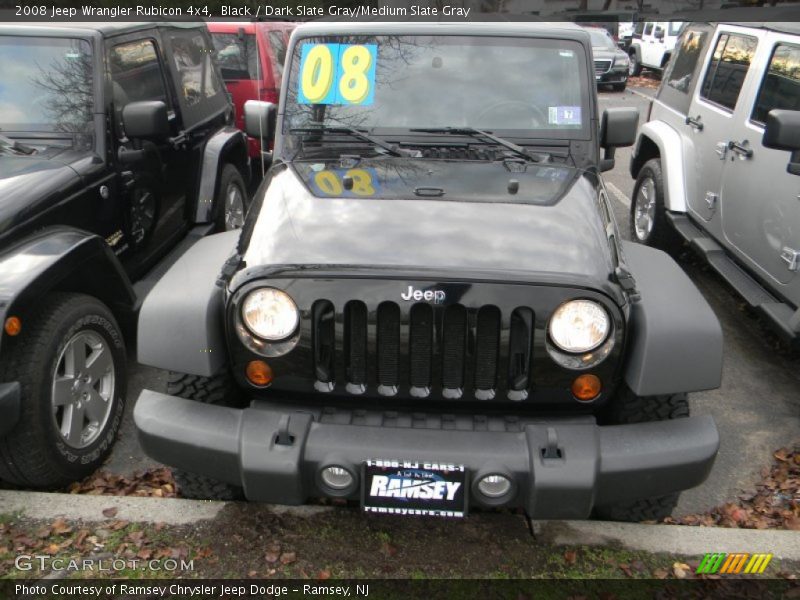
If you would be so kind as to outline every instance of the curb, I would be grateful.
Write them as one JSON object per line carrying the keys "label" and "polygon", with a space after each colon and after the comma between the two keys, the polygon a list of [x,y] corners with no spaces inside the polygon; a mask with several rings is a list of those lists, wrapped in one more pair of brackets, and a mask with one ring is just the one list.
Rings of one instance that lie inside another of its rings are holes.
{"label": "curb", "polygon": [[[59,517],[87,522],[99,522],[114,519],[121,519],[134,522],[161,523],[172,525],[184,525],[212,519],[218,516],[229,503],[224,502],[168,498],[68,494],[1,490],[0,495],[0,514],[19,513],[30,519],[50,520]],[[316,506],[288,506],[266,505],[271,512],[278,514],[287,514],[303,517],[309,517],[330,510],[332,507]],[[102,512],[111,508],[118,509],[113,517],[106,517]]]}
{"label": "curb", "polygon": [[626,90],[645,99],[649,100],[653,100],[655,99],[655,95],[651,95],[640,91],[629,86]]}
{"label": "curb", "polygon": [[588,521],[551,521],[534,523],[534,531],[538,540],[556,545],[621,546],[628,549],[657,553],[666,553],[690,556],[700,556],[712,552],[737,553],[771,553],[781,559],[800,561],[800,532],[784,530],[733,529],[729,528]]}
{"label": "curb", "polygon": [[[781,530],[762,530],[588,521],[534,521],[535,542],[555,545],[619,546],[632,550],[690,556],[701,556],[709,552],[746,553],[771,553],[781,559],[800,561],[800,532]],[[19,513],[30,519],[51,520],[58,517],[87,522],[102,522],[111,518],[137,522],[185,525],[216,518],[232,503],[169,498],[100,496],[2,490],[0,494],[0,514]],[[302,506],[258,505],[276,514],[286,514],[306,518],[337,509],[325,506]],[[113,517],[105,517],[102,511],[115,507],[117,511]]]}

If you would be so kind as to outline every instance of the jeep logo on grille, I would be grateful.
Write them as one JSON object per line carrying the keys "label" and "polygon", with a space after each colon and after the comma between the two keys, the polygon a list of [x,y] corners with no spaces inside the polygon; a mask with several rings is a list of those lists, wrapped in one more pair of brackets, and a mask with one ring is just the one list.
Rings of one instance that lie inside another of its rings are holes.
{"label": "jeep logo on grille", "polygon": [[414,300],[418,301],[423,300],[428,301],[432,301],[436,304],[442,304],[445,300],[445,292],[440,290],[422,290],[416,289],[412,286],[409,286],[407,293],[401,293],[401,298],[406,301]]}

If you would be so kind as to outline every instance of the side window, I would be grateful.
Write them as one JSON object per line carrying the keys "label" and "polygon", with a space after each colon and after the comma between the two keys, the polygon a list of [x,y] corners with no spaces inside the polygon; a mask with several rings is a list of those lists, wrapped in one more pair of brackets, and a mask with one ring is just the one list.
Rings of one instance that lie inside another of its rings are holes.
{"label": "side window", "polygon": [[664,78],[670,87],[684,94],[689,94],[697,65],[703,50],[708,33],[704,31],[698,31],[694,29],[688,29],[684,33],[673,56]]}
{"label": "side window", "polygon": [[129,102],[156,100],[161,100],[168,104],[162,69],[154,40],[149,39],[143,39],[114,46],[110,51],[109,59],[112,87],[112,96],[117,123],[121,131],[121,116],[122,110]]}
{"label": "side window", "polygon": [[646,35],[651,35],[653,30],[654,24],[653,22],[647,22],[645,26],[643,34]]}
{"label": "side window", "polygon": [[724,33],[719,37],[710,63],[703,82],[701,92],[702,97],[712,102],[733,111],[757,45],[757,38],[735,34]]}
{"label": "side window", "polygon": [[241,36],[236,33],[211,33],[216,58],[225,81],[238,80],[257,80],[260,69],[258,63],[258,54],[256,48],[256,39],[254,34],[246,34]]}
{"label": "side window", "polygon": [[644,30],[644,22],[640,21],[635,24],[634,30],[632,36],[633,37],[637,38],[641,38],[642,35]]}
{"label": "side window", "polygon": [[205,106],[209,103],[218,104],[221,108],[227,101],[223,88],[212,60],[214,48],[200,32],[176,32],[169,34],[171,57],[176,76],[177,93],[183,113],[184,125],[189,127],[201,120]]}
{"label": "side window", "polygon": [[764,123],[770,110],[775,109],[800,110],[800,46],[778,44],[775,48],[766,73],[760,87],[751,117],[753,121]]}
{"label": "side window", "polygon": [[269,31],[269,41],[274,59],[275,87],[280,90],[286,56],[286,43],[283,31]]}

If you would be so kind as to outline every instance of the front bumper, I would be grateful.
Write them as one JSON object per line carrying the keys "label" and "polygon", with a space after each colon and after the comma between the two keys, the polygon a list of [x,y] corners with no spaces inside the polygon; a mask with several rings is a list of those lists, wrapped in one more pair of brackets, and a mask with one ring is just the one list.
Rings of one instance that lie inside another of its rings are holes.
{"label": "front bumper", "polygon": [[602,73],[596,73],[596,82],[599,84],[622,83],[627,82],[628,76],[627,68],[624,70],[612,70]]}
{"label": "front bumper", "polygon": [[19,382],[9,382],[7,383],[0,383],[0,436],[4,436],[11,432],[19,420],[21,409],[21,388]]}
{"label": "front bumper", "polygon": [[[573,419],[524,419],[408,413],[324,410],[259,402],[244,410],[203,404],[144,389],[135,405],[134,418],[142,447],[151,458],[173,466],[243,487],[249,500],[283,504],[303,504],[308,498],[328,495],[318,477],[319,470],[330,465],[342,465],[359,475],[362,462],[368,459],[392,459],[465,464],[473,482],[484,473],[504,473],[513,480],[516,492],[504,506],[521,506],[535,519],[577,519],[589,517],[593,507],[675,492],[701,484],[710,472],[719,446],[718,432],[711,416],[620,426],[598,426],[590,416]],[[473,486],[469,501],[471,505],[494,505],[483,501]]]}

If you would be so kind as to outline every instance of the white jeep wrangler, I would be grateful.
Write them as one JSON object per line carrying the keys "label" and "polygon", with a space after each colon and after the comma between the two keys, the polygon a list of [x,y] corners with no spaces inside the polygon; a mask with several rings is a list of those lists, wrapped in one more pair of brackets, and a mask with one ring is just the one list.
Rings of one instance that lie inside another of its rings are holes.
{"label": "white jeep wrangler", "polygon": [[630,58],[629,69],[629,76],[638,76],[643,68],[663,70],[668,63],[684,22],[678,21],[641,21],[635,25],[630,45],[627,50]]}
{"label": "white jeep wrangler", "polygon": [[631,162],[631,175],[636,179],[630,213],[632,239],[667,250],[679,243],[687,243],[787,340],[796,343],[800,340],[800,132],[800,24],[782,17],[782,9],[759,9],[774,12],[774,22],[711,22],[687,24],[651,108],[649,121],[640,129]]}

